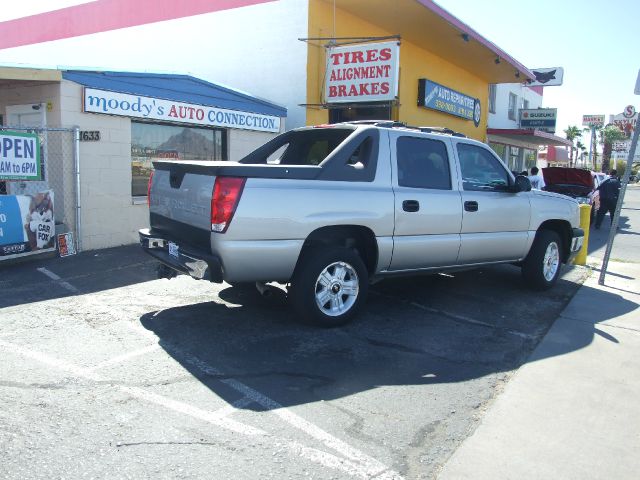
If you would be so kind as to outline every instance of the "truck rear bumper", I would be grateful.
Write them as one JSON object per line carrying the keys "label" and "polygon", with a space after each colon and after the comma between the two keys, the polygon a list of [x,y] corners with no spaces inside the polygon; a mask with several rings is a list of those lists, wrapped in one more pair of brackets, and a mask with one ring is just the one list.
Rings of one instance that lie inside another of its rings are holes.
{"label": "truck rear bumper", "polygon": [[180,273],[187,274],[194,278],[208,280],[220,284],[223,280],[223,274],[220,259],[216,256],[210,254],[188,245],[173,240],[161,233],[148,229],[141,229],[139,232],[140,243],[144,251],[168,267]]}

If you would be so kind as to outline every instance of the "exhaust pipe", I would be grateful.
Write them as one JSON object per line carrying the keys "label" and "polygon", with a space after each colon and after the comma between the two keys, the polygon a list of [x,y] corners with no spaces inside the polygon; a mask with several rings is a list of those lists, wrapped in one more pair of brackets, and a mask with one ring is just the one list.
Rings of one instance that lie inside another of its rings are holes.
{"label": "exhaust pipe", "polygon": [[170,279],[177,276],[177,272],[176,271],[161,263],[160,263],[157,268],[157,278],[160,279],[164,278],[169,279]]}
{"label": "exhaust pipe", "polygon": [[268,285],[263,282],[256,282],[256,287],[258,291],[261,295],[262,297],[267,298],[271,297],[273,294],[272,287]]}

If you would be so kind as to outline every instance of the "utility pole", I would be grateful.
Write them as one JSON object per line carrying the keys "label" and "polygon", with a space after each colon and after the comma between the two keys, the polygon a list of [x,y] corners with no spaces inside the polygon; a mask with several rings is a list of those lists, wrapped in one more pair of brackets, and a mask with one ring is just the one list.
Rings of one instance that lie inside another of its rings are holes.
{"label": "utility pole", "polygon": [[597,147],[596,142],[596,129],[595,125],[591,125],[591,141],[589,157],[590,162],[593,166],[593,170],[597,172],[596,159],[596,155],[597,157],[596,150]]}
{"label": "utility pole", "polygon": [[[624,175],[623,176],[621,189],[612,222],[606,249],[598,281],[599,285],[604,285],[606,271],[611,253],[614,238],[617,232],[619,218],[631,171],[640,132],[640,115],[638,115],[635,125]],[[640,71],[639,71],[636,85],[635,94],[640,94]]]}

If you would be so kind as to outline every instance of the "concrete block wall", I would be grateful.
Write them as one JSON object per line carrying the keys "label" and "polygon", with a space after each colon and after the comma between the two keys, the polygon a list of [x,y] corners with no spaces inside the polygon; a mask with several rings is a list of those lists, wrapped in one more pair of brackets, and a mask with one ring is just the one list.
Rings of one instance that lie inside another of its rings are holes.
{"label": "concrete block wall", "polygon": [[66,126],[77,125],[82,130],[95,130],[100,132],[100,142],[80,142],[81,224],[81,243],[83,251],[134,243],[138,241],[137,230],[148,226],[148,209],[146,203],[134,204],[131,194],[131,122],[130,118],[86,113],[82,112],[82,86],[65,80],[61,83],[61,113],[62,121]]}
{"label": "concrete block wall", "polygon": [[[88,250],[134,243],[138,242],[138,230],[149,226],[149,213],[145,199],[134,199],[131,194],[131,118],[87,113],[82,112],[82,86],[65,80],[61,85],[62,121],[68,125],[78,125],[81,130],[99,130],[101,138],[99,142],[80,142],[81,210],[81,229],[82,249]],[[238,160],[276,135],[269,133],[230,129],[228,133],[228,159]],[[284,119],[281,120],[281,130],[284,131]]]}

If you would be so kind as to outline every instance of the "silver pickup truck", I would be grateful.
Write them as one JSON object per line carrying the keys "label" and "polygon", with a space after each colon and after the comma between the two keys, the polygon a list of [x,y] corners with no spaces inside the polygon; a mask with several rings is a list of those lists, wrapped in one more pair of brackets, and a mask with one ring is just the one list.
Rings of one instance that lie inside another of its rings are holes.
{"label": "silver pickup truck", "polygon": [[289,301],[300,318],[325,327],[346,324],[364,304],[370,283],[389,275],[431,273],[498,263],[517,264],[530,287],[543,290],[554,286],[562,266],[582,247],[578,202],[561,194],[532,190],[527,177],[515,177],[486,145],[445,129],[409,127],[393,122],[356,122],[294,129],[278,136],[237,162],[156,161],[149,187],[150,229],[139,230],[142,248],[161,262],[165,277],[179,272],[214,282],[254,283],[263,291],[267,282],[279,282],[287,286]]}

